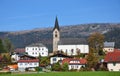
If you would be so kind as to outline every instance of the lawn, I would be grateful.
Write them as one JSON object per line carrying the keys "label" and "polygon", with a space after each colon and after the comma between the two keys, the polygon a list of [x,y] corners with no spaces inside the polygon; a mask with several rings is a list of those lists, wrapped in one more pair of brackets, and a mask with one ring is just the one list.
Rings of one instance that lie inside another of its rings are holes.
{"label": "lawn", "polygon": [[6,74],[0,75],[1,76],[120,76],[120,72],[52,72],[48,73],[39,73],[25,74]]}

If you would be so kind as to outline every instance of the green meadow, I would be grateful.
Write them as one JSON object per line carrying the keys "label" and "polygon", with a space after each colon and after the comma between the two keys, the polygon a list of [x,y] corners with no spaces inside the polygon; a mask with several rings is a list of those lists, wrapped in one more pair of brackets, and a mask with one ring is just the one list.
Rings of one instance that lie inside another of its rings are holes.
{"label": "green meadow", "polygon": [[22,74],[20,73],[16,74],[12,73],[13,74],[0,74],[0,76],[120,76],[120,72],[50,72],[48,73],[26,73]]}

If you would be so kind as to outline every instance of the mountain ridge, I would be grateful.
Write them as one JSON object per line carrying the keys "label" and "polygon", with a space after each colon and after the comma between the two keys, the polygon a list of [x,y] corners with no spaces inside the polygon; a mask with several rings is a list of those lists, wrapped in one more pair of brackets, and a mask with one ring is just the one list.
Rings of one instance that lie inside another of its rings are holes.
{"label": "mountain ridge", "polygon": [[[60,29],[61,40],[64,41],[68,41],[65,43],[75,43],[73,44],[82,43],[80,44],[85,43],[83,44],[87,43],[87,40],[86,40],[90,34],[92,34],[94,32],[99,32],[103,34],[105,34],[115,28],[120,28],[120,23],[92,23],[90,24],[81,24],[73,25],[61,26]],[[12,32],[0,32],[0,38],[9,38],[13,44],[14,44],[15,48],[24,48],[24,47],[33,43],[38,43],[38,42],[42,43],[47,46],[50,50],[51,52],[52,50],[52,32],[53,28],[51,27],[49,28],[39,28],[31,30],[24,31]],[[76,42],[75,40],[76,38]]]}

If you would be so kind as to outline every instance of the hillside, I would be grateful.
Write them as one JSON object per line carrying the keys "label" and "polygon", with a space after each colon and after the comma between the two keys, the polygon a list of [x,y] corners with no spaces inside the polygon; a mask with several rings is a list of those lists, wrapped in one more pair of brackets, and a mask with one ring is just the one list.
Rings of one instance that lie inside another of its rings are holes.
{"label": "hillside", "polygon": [[[111,33],[112,33],[114,28],[118,28],[119,31],[120,29],[120,23],[116,24],[110,23],[96,23],[92,24],[86,24],[74,25],[64,26],[60,27],[61,31],[60,29],[61,35],[61,43],[63,42],[67,44],[76,44],[80,43],[82,44],[86,44],[87,42],[86,38],[92,33],[95,32],[99,32],[106,35],[106,41],[112,41],[110,40],[114,41],[115,39],[116,44],[116,48],[120,48],[120,43],[119,45],[120,41],[116,41],[117,40],[116,37],[120,39],[120,36],[117,34],[111,35]],[[52,49],[52,32],[53,28],[39,28],[41,29],[36,29],[24,31],[14,32],[0,32],[0,38],[6,38],[6,37],[10,39],[14,45],[16,49],[17,48],[23,48],[28,45],[34,43],[38,42],[42,43],[47,46],[50,50],[51,53]],[[114,36],[114,39],[110,39],[111,38],[113,38]],[[111,30],[112,32],[110,32]]]}

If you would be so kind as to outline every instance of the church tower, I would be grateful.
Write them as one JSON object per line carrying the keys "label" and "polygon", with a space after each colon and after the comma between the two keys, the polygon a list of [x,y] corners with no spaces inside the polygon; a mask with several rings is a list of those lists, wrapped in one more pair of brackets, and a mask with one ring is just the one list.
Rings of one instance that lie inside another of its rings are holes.
{"label": "church tower", "polygon": [[53,30],[53,52],[54,54],[57,50],[58,52],[58,43],[60,40],[60,30],[58,20],[56,16],[55,24]]}

